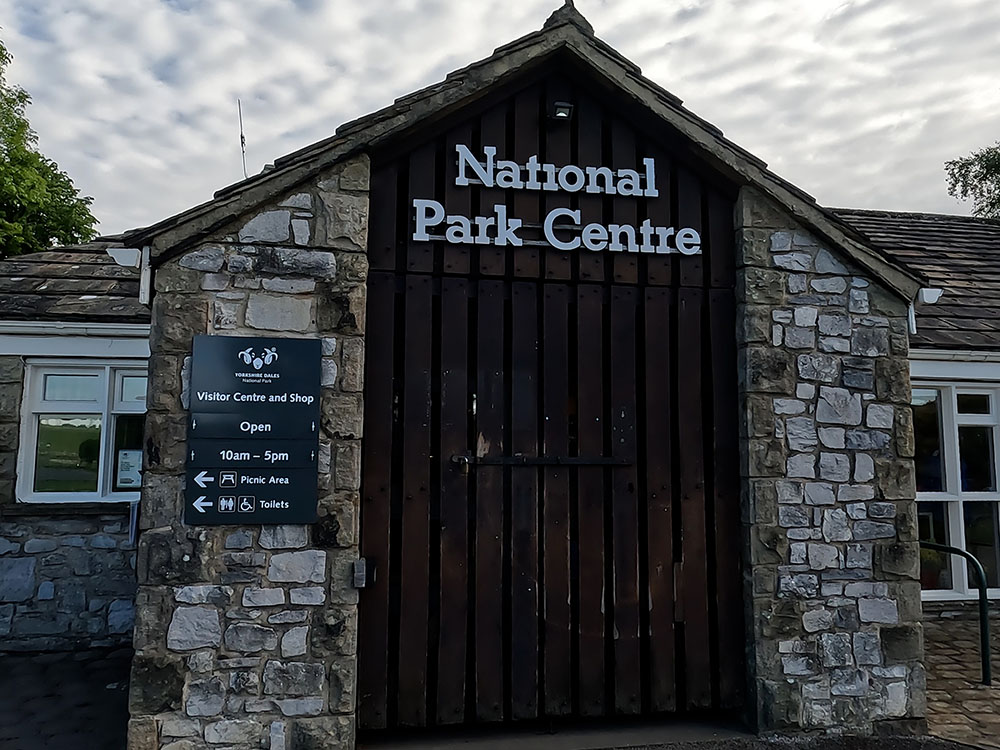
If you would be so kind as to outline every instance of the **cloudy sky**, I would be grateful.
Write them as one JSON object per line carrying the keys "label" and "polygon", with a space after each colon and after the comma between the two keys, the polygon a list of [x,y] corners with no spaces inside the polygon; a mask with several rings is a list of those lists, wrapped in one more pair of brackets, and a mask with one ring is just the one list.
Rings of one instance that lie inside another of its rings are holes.
{"label": "cloudy sky", "polygon": [[[214,190],[242,178],[235,99],[242,98],[251,174],[276,157],[331,134],[338,124],[379,108],[465,64],[489,55],[495,47],[539,27],[559,0],[0,0],[0,37],[15,57],[7,77],[32,93],[29,115],[44,153],[58,162],[93,201],[101,232],[110,233],[154,222],[209,198]],[[1000,140],[1000,2],[992,0],[576,0],[600,36],[641,66],[645,74],[683,99],[686,105],[826,205],[962,213],[970,209],[946,195],[943,161]]]}

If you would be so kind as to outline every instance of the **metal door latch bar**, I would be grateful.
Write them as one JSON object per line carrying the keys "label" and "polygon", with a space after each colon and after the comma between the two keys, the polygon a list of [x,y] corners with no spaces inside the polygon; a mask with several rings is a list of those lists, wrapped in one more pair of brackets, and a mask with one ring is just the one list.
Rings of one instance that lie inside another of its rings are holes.
{"label": "metal door latch bar", "polygon": [[543,466],[556,465],[579,466],[631,466],[634,462],[630,460],[606,456],[589,457],[585,456],[513,456],[481,457],[466,455],[453,455],[450,461],[466,470],[470,466]]}

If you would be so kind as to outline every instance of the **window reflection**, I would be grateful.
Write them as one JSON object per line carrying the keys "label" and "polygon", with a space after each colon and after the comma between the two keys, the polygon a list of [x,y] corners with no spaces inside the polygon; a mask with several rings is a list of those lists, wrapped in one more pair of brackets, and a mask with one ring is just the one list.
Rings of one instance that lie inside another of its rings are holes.
{"label": "window reflection", "polygon": [[139,414],[119,415],[115,419],[113,466],[114,471],[112,487],[112,491],[136,491],[141,485],[142,444],[145,415]]}
{"label": "window reflection", "polygon": [[940,391],[933,389],[914,389],[912,397],[915,443],[915,467],[917,491],[922,492],[936,492],[945,490],[944,461],[941,448]]}
{"label": "window reflection", "polygon": [[38,421],[34,484],[34,492],[97,492],[98,484],[101,432],[101,419],[97,417],[51,416],[40,416]]}
{"label": "window reflection", "polygon": [[[998,572],[1000,565],[998,558],[997,529],[997,504],[990,502],[966,502],[964,506],[966,549],[982,563],[987,575],[988,586],[995,587],[999,586]],[[970,566],[968,575],[970,588],[975,588],[977,580]]]}
{"label": "window reflection", "polygon": [[44,377],[43,397],[45,401],[71,401],[88,402],[97,401],[99,394],[100,378],[96,375],[60,374],[49,374]]}
{"label": "window reflection", "polygon": [[120,393],[120,400],[123,402],[145,402],[146,398],[147,380],[147,376],[140,376],[126,375],[121,378]]}
{"label": "window reflection", "polygon": [[990,398],[988,394],[979,394],[959,393],[957,396],[957,409],[960,414],[977,415],[990,414]]}
{"label": "window reflection", "polygon": [[959,453],[962,490],[966,492],[986,492],[995,490],[992,426],[959,426]]}
{"label": "window reflection", "polygon": [[[920,552],[921,562],[921,587],[926,590],[950,590],[954,586],[951,565],[951,554],[923,548]],[[943,502],[919,502],[918,516],[919,536],[921,541],[929,541],[941,544],[949,544],[948,505]]]}

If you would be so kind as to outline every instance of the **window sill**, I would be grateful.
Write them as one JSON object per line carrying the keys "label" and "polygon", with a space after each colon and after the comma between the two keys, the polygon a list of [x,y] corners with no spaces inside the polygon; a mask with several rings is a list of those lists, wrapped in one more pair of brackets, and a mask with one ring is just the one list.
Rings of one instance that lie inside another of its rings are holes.
{"label": "window sill", "polygon": [[[921,593],[921,598],[923,602],[928,603],[940,602],[945,603],[953,603],[978,602],[979,598],[978,592],[966,594],[962,592],[934,590],[933,591],[923,590]],[[990,601],[994,602],[1000,600],[1000,589],[991,588],[987,590],[987,596]]]}
{"label": "window sill", "polygon": [[0,505],[0,518],[9,518],[27,516],[42,516],[55,517],[78,516],[129,515],[131,502],[48,502],[18,502]]}

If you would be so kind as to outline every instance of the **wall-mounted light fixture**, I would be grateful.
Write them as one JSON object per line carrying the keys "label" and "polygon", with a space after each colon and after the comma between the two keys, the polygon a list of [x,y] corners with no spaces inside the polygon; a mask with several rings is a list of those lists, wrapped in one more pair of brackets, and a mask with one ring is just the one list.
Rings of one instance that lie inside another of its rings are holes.
{"label": "wall-mounted light fixture", "polygon": [[558,121],[568,121],[572,119],[574,109],[574,105],[571,103],[561,101],[557,101],[552,104],[550,112],[550,119]]}

